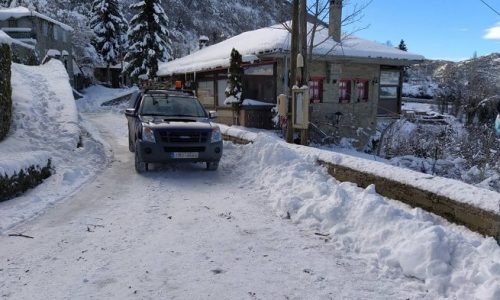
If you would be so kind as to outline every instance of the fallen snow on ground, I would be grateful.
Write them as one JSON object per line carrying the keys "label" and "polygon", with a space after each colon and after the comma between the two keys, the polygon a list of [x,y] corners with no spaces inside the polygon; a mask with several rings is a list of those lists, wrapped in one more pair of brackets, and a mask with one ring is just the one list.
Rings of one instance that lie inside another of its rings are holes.
{"label": "fallen snow on ground", "polygon": [[30,218],[44,211],[47,207],[68,195],[94,175],[100,169],[106,164],[106,160],[103,147],[88,136],[86,130],[79,125],[78,115],[67,73],[61,62],[56,60],[52,60],[43,66],[28,66],[17,64],[12,64],[13,122],[8,138],[0,143],[0,173],[11,175],[32,164],[45,166],[49,157],[54,167],[53,175],[38,187],[28,192],[23,196],[0,203],[0,232],[22,221]]}
{"label": "fallen snow on ground", "polygon": [[456,181],[439,178],[430,179],[428,175],[394,167],[381,163],[307,147],[286,144],[270,134],[263,133],[257,134],[222,126],[224,133],[253,140],[253,144],[245,147],[245,154],[239,163],[243,166],[249,166],[240,174],[247,184],[265,188],[270,202],[277,214],[284,217],[289,215],[294,222],[301,223],[330,235],[338,248],[369,256],[373,262],[370,268],[401,272],[405,275],[423,280],[429,289],[437,291],[443,296],[461,299],[473,298],[486,299],[498,299],[500,295],[500,248],[493,238],[485,238],[460,226],[456,226],[419,208],[414,208],[378,195],[373,185],[363,190],[350,182],[339,183],[317,164],[318,158],[420,187],[465,202],[471,203],[498,213],[500,194],[470,186]]}
{"label": "fallen snow on ground", "polygon": [[[134,156],[127,149],[127,133],[123,115],[110,112],[101,112],[96,114],[87,114],[83,117],[92,122],[113,149],[113,161],[105,171],[68,200],[61,203],[39,218],[19,225],[0,236],[0,255],[3,259],[0,274],[0,295],[12,299],[297,299],[434,299],[439,296],[435,291],[426,289],[421,280],[405,276],[401,273],[373,267],[365,254],[346,251],[331,242],[331,236],[315,235],[321,232],[295,226],[290,220],[277,217],[269,204],[270,191],[268,187],[250,183],[245,173],[254,168],[253,175],[266,176],[268,183],[277,181],[266,174],[256,174],[267,161],[249,161],[248,155],[256,150],[224,142],[224,154],[218,172],[209,172],[200,164],[179,164],[162,166],[144,174],[136,174],[133,165]],[[299,176],[309,176],[311,168],[287,176],[300,181]],[[9,237],[6,233],[22,233],[35,238]]]}

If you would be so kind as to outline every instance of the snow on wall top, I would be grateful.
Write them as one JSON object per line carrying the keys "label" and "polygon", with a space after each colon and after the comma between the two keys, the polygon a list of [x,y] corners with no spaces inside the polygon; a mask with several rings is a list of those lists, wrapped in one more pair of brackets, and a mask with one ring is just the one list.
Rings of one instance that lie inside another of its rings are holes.
{"label": "snow on wall top", "polygon": [[0,30],[0,45],[1,43],[6,44],[10,44],[8,45],[15,44],[21,46],[25,48],[31,49],[35,49],[35,47],[34,46],[12,38],[2,30]]}
{"label": "snow on wall top", "polygon": [[[243,56],[248,55],[256,55],[265,53],[284,52],[290,52],[290,47],[291,33],[281,24],[276,25],[252,31],[248,31],[219,43],[202,49],[190,55],[165,63],[160,64],[159,68],[158,75],[163,76],[170,75],[176,73],[186,73],[210,69],[218,67],[229,67],[230,53],[233,48],[237,49]],[[382,58],[396,60],[424,60],[423,56],[402,51],[398,49],[370,41],[351,36],[347,37],[340,43],[336,42],[328,36],[328,28],[321,26],[316,31],[314,42],[316,46],[312,52],[316,55],[325,55],[370,58]],[[312,24],[308,23],[310,29]]]}
{"label": "snow on wall top", "polygon": [[[271,137],[277,142],[281,142],[304,156],[312,156],[323,161],[339,165],[359,171],[364,172],[405,184],[463,203],[471,205],[500,215],[500,193],[477,187],[471,185],[457,180],[440,177],[409,170],[379,162],[335,152],[308,147],[287,144],[279,140],[275,137]],[[249,141],[254,142],[261,137],[266,135],[266,133],[260,133],[250,132],[243,128],[230,127],[222,124],[218,124],[223,134],[232,136]]]}
{"label": "snow on wall top", "polygon": [[0,20],[2,21],[6,20],[10,18],[19,18],[29,16],[35,16],[50,22],[58,25],[62,28],[67,31],[73,31],[72,27],[42,14],[35,11],[22,6],[19,6],[14,8],[10,8],[0,9]]}
{"label": "snow on wall top", "polygon": [[6,44],[11,45],[13,41],[13,39],[3,31],[1,29],[0,31],[0,44]]}

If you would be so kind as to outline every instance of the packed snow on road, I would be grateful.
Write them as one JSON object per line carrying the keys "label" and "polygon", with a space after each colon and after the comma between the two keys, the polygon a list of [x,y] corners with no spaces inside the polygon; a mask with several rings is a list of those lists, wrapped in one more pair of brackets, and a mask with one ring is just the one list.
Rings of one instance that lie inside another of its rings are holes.
{"label": "packed snow on road", "polygon": [[[132,153],[128,151],[126,118],[115,109],[89,105],[90,98],[80,99],[81,121],[89,136],[82,149],[101,145],[101,161],[96,162],[95,157],[72,155],[82,168],[94,170],[83,185],[73,185],[72,192],[63,197],[50,193],[60,184],[51,179],[21,197],[0,204],[0,245],[0,297],[7,299],[349,299],[500,299],[500,249],[494,238],[486,238],[424,211],[378,195],[373,186],[363,189],[351,183],[337,181],[316,163],[316,156],[310,155],[300,147],[286,144],[268,133],[252,133],[255,143],[247,145],[224,144],[224,154],[218,172],[207,172],[201,164],[186,164],[159,166],[144,174],[134,172]],[[53,203],[38,210],[32,208],[39,200]],[[38,217],[21,217],[27,209],[37,213]]]}

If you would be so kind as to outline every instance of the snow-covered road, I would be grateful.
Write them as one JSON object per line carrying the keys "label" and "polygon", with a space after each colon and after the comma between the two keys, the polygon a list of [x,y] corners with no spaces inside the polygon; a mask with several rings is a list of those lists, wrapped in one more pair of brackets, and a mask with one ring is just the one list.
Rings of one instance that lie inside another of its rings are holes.
{"label": "snow-covered road", "polygon": [[[32,221],[19,225],[0,235],[0,298],[11,299],[379,299],[436,298],[433,291],[427,292],[423,282],[404,276],[400,273],[374,268],[364,256],[339,249],[325,237],[304,226],[298,226],[273,214],[265,193],[257,186],[247,185],[238,179],[248,166],[240,164],[245,147],[226,143],[224,158],[218,172],[208,172],[200,165],[178,165],[140,175],[136,174],[133,167],[133,156],[127,149],[125,118],[112,112],[85,115],[99,130],[103,139],[109,143],[113,151],[110,167],[72,196]],[[35,238],[11,237],[6,234],[21,233]]]}

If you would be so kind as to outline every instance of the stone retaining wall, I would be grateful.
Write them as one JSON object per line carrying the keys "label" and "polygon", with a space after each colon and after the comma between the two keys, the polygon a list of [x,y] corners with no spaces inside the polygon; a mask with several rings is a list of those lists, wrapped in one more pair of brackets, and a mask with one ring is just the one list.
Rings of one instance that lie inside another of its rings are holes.
{"label": "stone retaining wall", "polygon": [[[400,201],[414,207],[419,207],[427,211],[440,216],[454,223],[465,226],[471,230],[487,236],[494,237],[500,244],[500,215],[442,196],[405,184],[393,180],[323,161],[318,161],[318,163],[326,167],[329,174],[339,181],[355,182],[358,186],[365,188],[374,183],[377,193],[388,198]],[[224,140],[228,140],[238,144],[248,144],[252,142],[250,141],[224,134],[223,133]]]}

